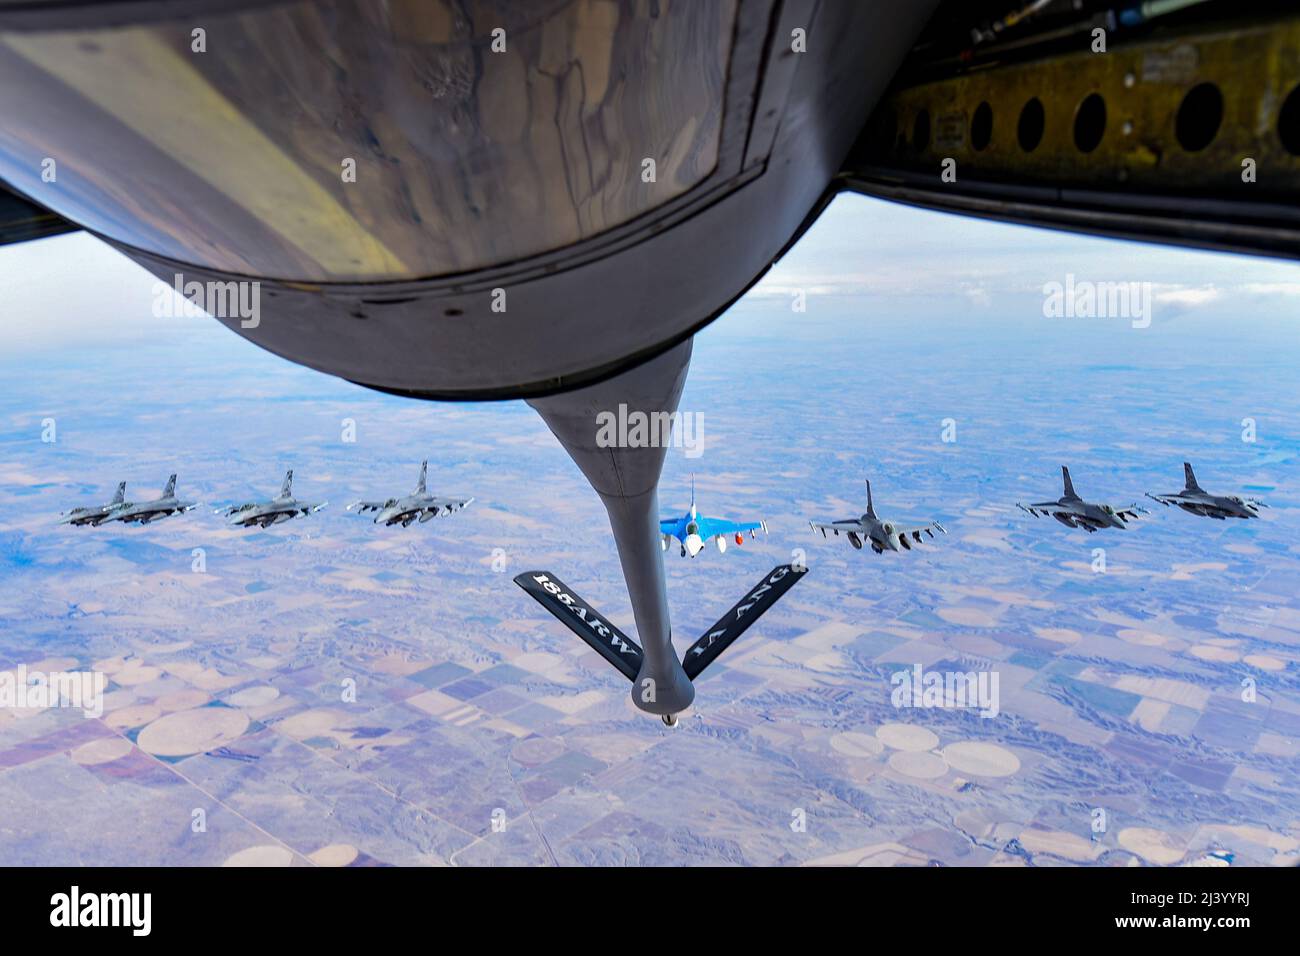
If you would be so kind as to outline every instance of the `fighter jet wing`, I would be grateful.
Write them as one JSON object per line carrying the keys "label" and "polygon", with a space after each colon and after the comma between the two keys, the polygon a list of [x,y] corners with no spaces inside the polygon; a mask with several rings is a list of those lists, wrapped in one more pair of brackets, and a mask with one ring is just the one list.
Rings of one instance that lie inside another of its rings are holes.
{"label": "fighter jet wing", "polygon": [[767,530],[765,522],[733,522],[725,519],[707,518],[700,518],[698,522],[699,528],[699,535],[705,542],[719,535],[726,536],[747,531],[752,532],[762,530],[765,534]]}
{"label": "fighter jet wing", "polygon": [[460,510],[472,503],[475,499],[472,497],[465,499],[460,499],[439,497],[435,496],[430,501],[427,510],[435,510],[444,513],[448,511],[455,511]]}
{"label": "fighter jet wing", "polygon": [[670,535],[680,540],[683,533],[682,531],[683,525],[682,519],[667,519],[660,521],[660,530],[661,534]]}
{"label": "fighter jet wing", "polygon": [[358,501],[348,504],[345,510],[350,511],[356,511],[359,513],[376,512],[381,511],[395,504],[397,499],[389,499],[386,501]]}
{"label": "fighter jet wing", "polygon": [[1029,513],[1034,516],[1054,516],[1058,514],[1074,514],[1074,512],[1063,509],[1058,502],[1048,502],[1032,503],[1028,506],[1017,501],[1017,507]]}
{"label": "fighter jet wing", "polygon": [[867,534],[866,530],[862,522],[858,520],[849,520],[845,519],[828,523],[809,522],[811,529],[821,533],[825,538],[828,532],[832,534],[853,531],[862,534]]}
{"label": "fighter jet wing", "polygon": [[1138,506],[1135,502],[1125,506],[1111,506],[1115,515],[1123,520],[1133,520],[1144,514],[1149,514],[1148,509]]}
{"label": "fighter jet wing", "polygon": [[934,531],[946,534],[946,530],[939,522],[932,522],[926,525],[898,530],[899,538],[905,538],[909,537],[914,541],[918,543],[922,542],[922,533],[930,538],[935,538]]}

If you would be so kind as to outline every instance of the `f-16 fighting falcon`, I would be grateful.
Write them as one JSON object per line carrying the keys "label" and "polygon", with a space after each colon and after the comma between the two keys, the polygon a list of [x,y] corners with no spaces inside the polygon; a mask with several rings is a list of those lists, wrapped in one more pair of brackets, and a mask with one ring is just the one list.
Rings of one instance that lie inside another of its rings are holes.
{"label": "f-16 fighting falcon", "polygon": [[766,523],[762,521],[738,523],[723,519],[705,517],[698,514],[695,498],[694,476],[692,476],[691,504],[687,513],[680,517],[660,521],[661,547],[666,552],[672,539],[679,541],[681,556],[694,558],[710,540],[715,540],[719,553],[725,553],[728,537],[733,537],[737,547],[743,544],[744,532],[749,532],[751,539],[759,529],[767,533]]}
{"label": "f-16 fighting falcon", "polygon": [[1075,493],[1068,467],[1062,466],[1064,493],[1057,501],[1033,503],[1027,506],[1017,502],[1018,507],[1036,517],[1049,516],[1070,527],[1080,527],[1091,533],[1101,528],[1109,527],[1127,529],[1127,521],[1136,519],[1140,514],[1147,514],[1148,510],[1133,504],[1122,507],[1086,502]]}
{"label": "f-16 fighting falcon", "polygon": [[180,514],[191,510],[196,506],[195,502],[178,500],[175,494],[177,475],[172,473],[169,477],[162,495],[156,499],[136,504],[127,504],[111,513],[106,520],[130,523],[148,524],[154,521],[176,514]]}
{"label": "f-16 fighting falcon", "polygon": [[1167,506],[1176,506],[1190,513],[1220,520],[1231,518],[1247,519],[1259,517],[1258,509],[1267,506],[1263,501],[1231,495],[1223,496],[1210,494],[1199,486],[1190,463],[1184,461],[1185,489],[1176,493],[1152,495],[1148,492],[1146,496]]}
{"label": "f-16 fighting falcon", "polygon": [[217,513],[230,516],[230,524],[245,527],[259,526],[263,529],[271,525],[282,523],[300,515],[306,516],[322,509],[328,502],[314,503],[304,502],[295,498],[292,491],[293,469],[286,472],[279,495],[267,501],[246,503],[223,509],[219,509]]}
{"label": "f-16 fighting falcon", "polygon": [[64,513],[59,523],[80,526],[88,525],[97,527],[115,512],[131,505],[124,501],[126,482],[120,482],[113,498],[109,503],[97,506],[78,507]]}
{"label": "f-16 fighting falcon", "polygon": [[417,520],[422,523],[440,515],[447,515],[462,509],[474,501],[472,497],[465,499],[445,498],[429,494],[426,489],[427,460],[421,463],[418,482],[413,492],[407,496],[379,501],[359,501],[346,506],[348,511],[356,509],[358,513],[377,512],[374,523],[389,526],[400,523],[404,528]]}
{"label": "f-16 fighting falcon", "polygon": [[862,549],[864,540],[876,554],[888,551],[912,550],[913,545],[922,543],[922,533],[934,539],[934,529],[946,535],[946,529],[936,521],[919,527],[903,528],[892,522],[881,520],[874,510],[870,480],[866,480],[868,510],[857,519],[847,519],[826,523],[809,522],[812,530],[821,532],[825,538],[828,530],[837,536],[843,532],[855,549]]}

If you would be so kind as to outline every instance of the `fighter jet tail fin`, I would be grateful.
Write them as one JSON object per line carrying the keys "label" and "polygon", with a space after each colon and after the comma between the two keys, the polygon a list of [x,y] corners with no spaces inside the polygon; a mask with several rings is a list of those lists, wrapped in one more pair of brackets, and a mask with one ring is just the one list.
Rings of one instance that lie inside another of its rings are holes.
{"label": "fighter jet tail fin", "polygon": [[870,479],[866,479],[867,497],[867,516],[874,519],[877,518],[874,508]]}
{"label": "fighter jet tail fin", "polygon": [[422,462],[415,494],[427,494],[426,486],[427,476],[427,460]]}
{"label": "fighter jet tail fin", "polygon": [[126,483],[125,481],[118,483],[116,491],[111,503],[116,505],[124,503],[124,498]]}
{"label": "fighter jet tail fin", "polygon": [[568,587],[548,571],[529,571],[516,576],[513,581],[566,626],[630,681],[635,681],[641,666],[643,654],[641,647],[606,619]]}
{"label": "fighter jet tail fin", "polygon": [[283,480],[280,492],[280,497],[288,498],[292,496],[293,469],[289,469],[286,474]]}
{"label": "fighter jet tail fin", "polygon": [[1184,462],[1185,482],[1185,491],[1203,491],[1198,484],[1191,465],[1189,462]]}
{"label": "fighter jet tail fin", "polygon": [[758,618],[775,604],[808,571],[807,567],[787,564],[775,567],[758,582],[746,595],[709,629],[687,650],[683,660],[683,669],[692,682],[728,647],[746,631]]}
{"label": "fighter jet tail fin", "polygon": [[170,497],[174,495],[176,486],[177,476],[176,474],[171,474],[166,484],[162,497]]}
{"label": "fighter jet tail fin", "polygon": [[1076,500],[1080,497],[1076,493],[1072,482],[1068,467],[1062,465],[1062,470],[1064,489],[1063,498],[1068,499]]}

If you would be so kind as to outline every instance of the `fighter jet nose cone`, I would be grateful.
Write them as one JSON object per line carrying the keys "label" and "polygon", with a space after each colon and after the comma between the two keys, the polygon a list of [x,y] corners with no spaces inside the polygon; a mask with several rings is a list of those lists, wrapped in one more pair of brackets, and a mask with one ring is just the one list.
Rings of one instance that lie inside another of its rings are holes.
{"label": "fighter jet nose cone", "polygon": [[692,557],[696,556],[704,547],[703,542],[699,535],[693,534],[687,536],[685,544],[688,554]]}

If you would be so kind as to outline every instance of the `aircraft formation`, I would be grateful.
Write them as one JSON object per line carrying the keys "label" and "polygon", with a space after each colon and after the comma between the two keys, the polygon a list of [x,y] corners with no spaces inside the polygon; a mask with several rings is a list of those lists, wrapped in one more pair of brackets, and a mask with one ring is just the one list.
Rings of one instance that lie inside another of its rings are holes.
{"label": "aircraft formation", "polygon": [[[693,684],[703,670],[803,577],[807,565],[787,564],[773,568],[678,659],[675,651],[668,657],[652,644],[643,648],[549,571],[530,571],[517,575],[513,581],[634,684],[634,699],[671,728],[693,697]],[[856,551],[868,546],[876,554],[907,551],[948,531],[937,521],[911,525],[880,517],[875,510],[871,481],[866,481],[866,511],[859,516],[822,522],[809,521],[810,529],[825,537],[844,535]],[[712,540],[723,554],[731,537],[739,547],[745,536],[768,531],[765,520],[739,521],[702,515],[696,503],[695,482],[692,474],[690,505],[684,514],[660,519],[658,527],[663,552],[675,541],[682,557],[696,557]],[[1135,504],[1116,505],[1086,501],[1076,493],[1068,467],[1062,466],[1063,493],[1057,500],[1015,505],[1035,517],[1051,517],[1070,528],[1081,528],[1090,533],[1106,528],[1123,529],[1148,510]],[[373,516],[374,524],[407,526],[461,510],[475,499],[439,497],[428,492],[426,460],[413,491],[403,496],[352,502],[346,510]],[[137,504],[125,500],[125,482],[120,483],[112,500],[106,504],[75,508],[62,517],[61,524],[98,526],[113,521],[144,524],[194,509],[196,503],[177,499],[174,473],[159,498]],[[1180,491],[1146,496],[1164,505],[1218,520],[1255,518],[1266,504],[1250,497],[1210,494],[1199,486],[1190,463],[1184,462],[1185,487]],[[233,526],[265,528],[320,511],[327,503],[302,501],[292,492],[293,470],[287,471],[277,497],[217,509]]]}
{"label": "aircraft formation", "polygon": [[[137,523],[143,525],[194,509],[197,502],[178,500],[175,494],[177,475],[172,473],[160,498],[136,504],[125,500],[126,482],[120,482],[112,500],[102,505],[77,507],[62,515],[59,524],[97,527],[107,522]],[[389,526],[400,523],[404,527],[417,520],[422,522],[463,509],[475,499],[444,498],[431,495],[426,492],[427,460],[422,462],[416,489],[408,495],[383,501],[360,501],[348,506],[349,511],[355,507],[359,512],[378,511],[374,523]],[[231,526],[265,528],[319,512],[328,502],[310,502],[299,499],[292,493],[293,469],[285,473],[279,494],[268,500],[245,502],[216,509],[214,513],[227,517]]]}
{"label": "aircraft formation", "polygon": [[[986,5],[967,0],[877,0],[872,3],[607,3],[620,35],[645,36],[646,42],[597,44],[613,57],[601,72],[619,76],[575,110],[546,96],[518,100],[518,71],[547,76],[554,44],[511,43],[510,59],[519,69],[483,70],[456,96],[428,97],[428,72],[446,62],[478,63],[482,37],[472,28],[422,44],[373,10],[386,4],[335,4],[323,34],[314,4],[241,4],[241,25],[252,37],[263,31],[286,41],[230,45],[197,59],[171,56],[154,64],[152,74],[103,53],[124,39],[189,36],[193,9],[221,5],[211,0],[184,4],[0,3],[0,78],[22,94],[6,98],[0,123],[0,244],[87,229],[172,288],[204,290],[214,320],[276,356],[371,389],[419,401],[524,400],[541,417],[604,505],[643,652],[637,648],[632,703],[643,711],[668,716],[683,711],[694,699],[695,664],[719,645],[681,661],[673,645],[658,498],[663,442],[592,442],[591,410],[630,409],[648,421],[669,421],[677,414],[697,332],[722,315],[847,191],[990,220],[1266,256],[1300,256],[1300,233],[1290,224],[1298,193],[1292,167],[1294,79],[1271,67],[1292,59],[1293,4],[1127,4],[1110,52],[1135,63],[1167,59],[1170,42],[1195,53],[1197,63],[1233,62],[1236,105],[1202,143],[1160,109],[1138,110],[1123,134],[1088,120],[1097,104],[1129,102],[1125,70],[1099,71],[1095,84],[1079,80],[1096,18],[1112,16],[1102,0],[1035,2],[990,30]],[[1050,91],[1059,116],[1076,116],[1076,135],[1044,135],[1017,150],[989,145],[983,116],[1016,115],[1028,90]],[[655,130],[675,147],[670,169],[637,182],[618,176],[587,189],[562,188],[589,174],[591,162],[609,165]],[[489,4],[509,33],[567,37],[573,28],[571,4]],[[1089,506],[1068,496],[1031,508],[1072,528],[1126,528],[1137,507]],[[519,129],[545,125],[548,135],[519,147],[485,150],[483,135],[464,135],[503,101],[516,106]],[[937,529],[887,530],[869,515],[828,525],[882,553],[918,544]],[[1247,203],[1231,201],[1222,162],[1257,156],[1276,185]],[[1199,517],[1245,517],[1257,508],[1244,500],[1222,502],[1198,489],[1155,498]],[[234,127],[258,132],[227,157],[168,149],[178,116],[191,140],[223,144]],[[355,118],[419,115],[429,134],[389,138],[376,150],[369,125]],[[361,157],[357,190],[343,206],[319,156]],[[86,510],[84,524],[165,516],[118,503]],[[52,143],[75,158],[79,188],[65,189],[53,173]],[[1185,105],[1214,84],[1192,75],[1169,78],[1159,99],[1185,88]],[[970,129],[930,136],[930,115],[970,116]],[[264,294],[250,312],[227,293],[253,282]],[[758,591],[800,578],[790,564],[775,568]],[[322,104],[284,124],[280,103]],[[633,133],[592,145],[590,126]],[[950,162],[964,164],[960,184],[936,173]],[[286,201],[267,202],[266,168]],[[672,534],[688,555],[707,540]],[[816,10],[807,44],[799,9]],[[723,62],[706,38],[728,37]],[[561,600],[556,612],[594,627]],[[1150,147],[1126,151],[1117,134]],[[561,188],[518,189],[521,179]],[[302,510],[262,508],[260,518]],[[752,621],[755,595],[738,608]]]}
{"label": "aircraft formation", "polygon": [[[824,537],[844,535],[856,551],[868,546],[875,553],[908,551],[947,530],[937,520],[909,527],[879,516],[875,509],[870,479],[866,483],[867,510],[857,517],[822,522],[809,521],[810,528]],[[681,557],[696,557],[711,540],[723,554],[729,537],[740,547],[746,533],[753,539],[757,532],[769,533],[766,521],[735,521],[701,515],[696,502],[695,481],[692,475],[690,504],[685,514],[659,521],[662,551],[676,540]],[[1059,499],[1028,504],[1016,503],[1016,507],[1036,517],[1051,517],[1070,528],[1081,528],[1090,533],[1106,528],[1123,529],[1149,510],[1134,503],[1119,505],[1086,501],[1076,493],[1068,466],[1062,466],[1063,493]],[[125,501],[126,482],[120,482],[112,499],[106,504],[76,507],[61,515],[59,524],[97,527],[109,521],[143,525],[194,509],[197,502],[180,500],[176,495],[177,474],[171,474],[160,497],[139,503]],[[422,462],[416,487],[407,495],[379,500],[358,500],[347,505],[345,510],[374,515],[373,524],[409,526],[460,511],[476,499],[435,496],[427,490],[427,460]],[[1163,505],[1217,520],[1257,518],[1267,503],[1244,496],[1211,494],[1200,487],[1189,461],[1184,463],[1185,486],[1180,491],[1145,495]],[[293,469],[284,476],[279,494],[267,500],[239,503],[214,510],[233,526],[265,528],[321,511],[329,502],[307,502],[296,497],[292,491]]]}
{"label": "aircraft formation", "polygon": [[60,523],[78,526],[98,526],[108,521],[146,525],[153,521],[189,511],[196,507],[196,502],[178,500],[175,494],[177,475],[171,473],[159,498],[139,503],[125,501],[126,482],[119,482],[114,498],[104,505],[75,508],[63,516]]}
{"label": "aircraft formation", "polygon": [[[633,698],[641,708],[658,714],[668,727],[675,726],[682,707],[673,684],[668,683],[670,704],[662,706],[661,687],[678,677],[671,664],[651,659],[643,648],[549,571],[529,571],[513,579],[525,591],[633,683]],[[681,679],[693,683],[708,665],[802,577],[807,565],[788,564],[775,567],[685,652],[680,661]],[[874,553],[910,551],[926,540],[948,532],[938,521],[909,526],[877,515],[869,479],[867,481],[867,511],[859,516],[825,522],[809,521],[810,528],[824,537],[844,535],[857,551],[868,545]],[[739,546],[746,532],[767,531],[766,521],[738,522],[704,516],[698,511],[692,475],[691,502],[686,514],[659,521],[662,551],[675,540],[683,557],[696,557],[712,539],[723,553],[730,535]],[[1135,504],[1119,506],[1086,502],[1075,493],[1068,468],[1062,467],[1064,490],[1061,499],[1020,507],[1036,516],[1048,514],[1067,526],[1094,532],[1102,528],[1127,528],[1127,522],[1147,512]],[[1213,496],[1198,487],[1189,463],[1184,463],[1186,487],[1180,492],[1150,497],[1194,514],[1212,517],[1256,517],[1263,502],[1234,496]]]}
{"label": "aircraft formation", "polygon": [[[1042,502],[1017,506],[1035,516],[1049,516],[1070,527],[1080,527],[1091,533],[1106,527],[1126,529],[1130,521],[1150,512],[1134,503],[1124,506],[1086,502],[1075,493],[1068,467],[1062,466],[1064,490],[1062,497],[1053,502]],[[1184,462],[1185,487],[1181,491],[1163,494],[1145,493],[1147,497],[1166,506],[1176,506],[1192,514],[1219,520],[1230,518],[1248,519],[1259,517],[1259,508],[1268,506],[1255,499],[1231,495],[1212,495],[1200,487],[1189,462]]]}

